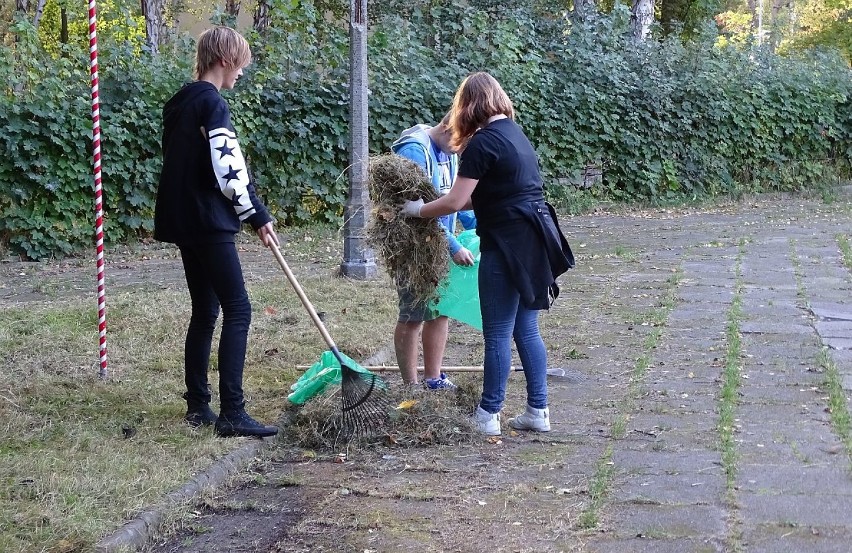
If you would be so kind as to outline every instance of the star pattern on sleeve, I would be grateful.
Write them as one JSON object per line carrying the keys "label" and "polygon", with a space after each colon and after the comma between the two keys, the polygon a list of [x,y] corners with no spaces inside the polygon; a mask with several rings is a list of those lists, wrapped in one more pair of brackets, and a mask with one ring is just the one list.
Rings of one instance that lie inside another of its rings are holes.
{"label": "star pattern on sleeve", "polygon": [[225,125],[224,127],[215,128],[209,132],[210,152],[212,164],[219,189],[232,206],[239,220],[244,222],[257,212],[252,200],[250,177],[234,131]]}
{"label": "star pattern on sleeve", "polygon": [[230,164],[228,167],[229,171],[221,177],[228,181],[239,179],[239,174],[243,169],[234,169]]}
{"label": "star pattern on sleeve", "polygon": [[214,149],[220,152],[220,159],[224,158],[226,155],[233,156],[233,148],[229,147],[226,139],[222,146]]}

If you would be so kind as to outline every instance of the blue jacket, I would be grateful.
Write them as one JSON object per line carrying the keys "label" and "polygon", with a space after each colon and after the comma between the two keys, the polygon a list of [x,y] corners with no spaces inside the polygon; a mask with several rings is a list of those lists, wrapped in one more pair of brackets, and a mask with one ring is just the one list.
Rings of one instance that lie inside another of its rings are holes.
{"label": "blue jacket", "polygon": [[[431,127],[427,125],[419,124],[402,132],[400,138],[392,144],[392,151],[397,154],[413,161],[423,168],[438,194],[442,193],[440,172],[435,170],[439,163],[436,156],[427,132]],[[459,221],[466,230],[476,227],[476,218],[471,210],[467,210],[437,218],[439,222],[446,232],[450,254],[455,255],[462,247],[455,237],[454,233],[457,217]],[[455,180],[458,168],[458,156],[454,154],[450,156],[450,173],[451,181]]]}

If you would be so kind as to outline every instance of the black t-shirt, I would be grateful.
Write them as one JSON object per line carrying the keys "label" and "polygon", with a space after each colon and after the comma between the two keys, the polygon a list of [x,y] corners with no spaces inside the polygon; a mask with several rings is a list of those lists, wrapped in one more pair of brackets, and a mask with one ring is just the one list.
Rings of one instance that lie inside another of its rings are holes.
{"label": "black t-shirt", "polygon": [[513,120],[507,118],[494,121],[476,132],[461,155],[458,176],[479,180],[472,196],[472,205],[479,221],[480,213],[487,217],[492,208],[506,205],[534,197],[540,198],[543,193],[536,152],[522,130]]}

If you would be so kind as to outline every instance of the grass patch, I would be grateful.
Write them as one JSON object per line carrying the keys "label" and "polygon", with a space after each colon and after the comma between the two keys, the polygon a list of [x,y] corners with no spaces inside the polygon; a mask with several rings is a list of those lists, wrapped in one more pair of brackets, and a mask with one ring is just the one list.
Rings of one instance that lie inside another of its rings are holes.
{"label": "grass patch", "polygon": [[290,475],[282,476],[276,479],[271,483],[276,487],[281,488],[285,488],[296,487],[304,485],[304,479],[298,476],[291,474]]}
{"label": "grass patch", "polygon": [[594,188],[584,189],[571,185],[558,185],[548,186],[545,191],[548,200],[561,212],[565,212],[569,215],[578,215],[590,212],[602,204],[602,200]]}
{"label": "grass patch", "polygon": [[616,258],[623,259],[629,261],[635,261],[637,258],[637,253],[630,250],[626,247],[622,245],[616,245],[613,250],[613,254]]}
{"label": "grass patch", "polygon": [[550,442],[544,442],[542,443],[531,443],[517,452],[516,457],[520,463],[531,466],[546,467],[559,467],[564,466],[565,460],[573,450],[573,446],[566,444],[557,444]]}
{"label": "grass patch", "polygon": [[[0,315],[0,355],[4,368],[0,376],[0,551],[7,553],[48,550],[60,544],[68,550],[91,551],[99,539],[221,457],[244,443],[244,439],[216,439],[210,429],[192,430],[183,424],[183,339],[189,315],[189,298],[184,286],[161,287],[140,285],[108,293],[109,379],[97,379],[98,342],[95,305],[92,298],[32,301],[5,305]],[[273,421],[284,411],[289,387],[299,376],[295,365],[315,362],[326,347],[282,273],[262,278],[251,275],[248,287],[254,310],[249,341],[244,382],[249,411],[260,420]],[[326,312],[326,324],[341,350],[355,358],[366,356],[389,344],[396,317],[396,294],[386,279],[364,282],[332,277],[330,268],[340,260],[340,240],[334,241],[334,230],[321,229],[316,240],[304,228],[283,232],[288,259],[320,260],[305,267],[294,266],[294,271],[318,310]],[[215,343],[211,371],[215,410],[218,406]],[[35,289],[48,287],[38,282],[27,282]]]}

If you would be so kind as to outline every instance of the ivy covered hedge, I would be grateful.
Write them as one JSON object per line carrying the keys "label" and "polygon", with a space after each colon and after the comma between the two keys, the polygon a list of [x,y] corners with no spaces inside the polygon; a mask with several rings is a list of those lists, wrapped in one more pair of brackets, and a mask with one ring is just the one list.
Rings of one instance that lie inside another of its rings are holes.
{"label": "ivy covered hedge", "polygon": [[[558,197],[562,186],[590,163],[602,165],[605,179],[596,193],[623,200],[672,201],[700,196],[767,190],[801,190],[848,174],[852,148],[852,84],[849,67],[830,52],[799,59],[713,46],[712,31],[685,43],[676,38],[635,44],[627,32],[629,14],[622,7],[582,28],[526,8],[475,10],[457,0],[429,10],[375,17],[370,38],[370,151],[385,152],[398,132],[414,123],[437,121],[448,107],[459,81],[472,70],[490,70],[515,101],[519,121],[538,150],[549,193]],[[302,2],[298,13],[289,13],[264,37],[251,37],[256,60],[229,98],[240,138],[262,195],[278,219],[290,225],[312,220],[339,221],[347,191],[348,38],[344,27]],[[0,240],[6,248],[31,258],[70,253],[93,243],[90,98],[87,52],[67,47],[59,58],[46,55],[32,32],[22,25],[16,47],[3,47],[0,59],[0,183],[6,192],[0,196]],[[117,45],[105,45],[100,59],[103,178],[107,242],[116,243],[150,234],[159,167],[160,107],[191,74],[192,46],[188,40],[163,50],[156,59]]]}

